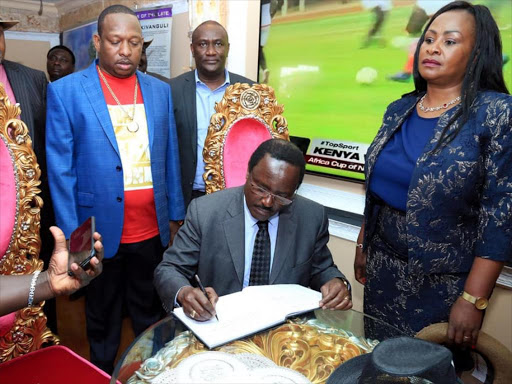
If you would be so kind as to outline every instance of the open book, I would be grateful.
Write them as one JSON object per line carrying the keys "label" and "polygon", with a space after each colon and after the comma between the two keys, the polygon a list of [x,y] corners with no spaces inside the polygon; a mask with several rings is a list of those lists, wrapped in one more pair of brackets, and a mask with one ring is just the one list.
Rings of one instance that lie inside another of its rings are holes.
{"label": "open book", "polygon": [[216,310],[219,321],[213,318],[205,322],[196,321],[190,318],[184,313],[183,308],[176,308],[173,313],[180,320],[210,349],[214,348],[232,341],[243,338],[268,328],[285,322],[286,318],[304,313],[319,308],[319,302],[322,296],[320,292],[296,284],[284,284],[281,285],[250,286],[239,292],[220,297],[216,306]]}

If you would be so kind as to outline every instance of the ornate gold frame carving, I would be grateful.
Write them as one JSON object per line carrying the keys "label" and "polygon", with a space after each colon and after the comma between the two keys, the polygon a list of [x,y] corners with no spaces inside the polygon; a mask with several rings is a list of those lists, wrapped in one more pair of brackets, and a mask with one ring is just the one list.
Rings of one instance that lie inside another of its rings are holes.
{"label": "ornate gold frame carving", "polygon": [[[34,152],[32,148],[32,142],[25,124],[17,117],[21,115],[19,104],[12,105],[9,100],[2,84],[0,84],[0,137],[6,146],[13,161],[14,176],[16,184],[17,196],[16,218],[10,243],[5,255],[0,260],[0,274],[8,275],[31,274],[43,268],[43,263],[39,258],[39,253],[41,242],[39,234],[40,222],[40,211],[43,205],[39,189],[41,172]],[[47,319],[42,310],[44,302],[39,305],[17,311],[14,326],[0,340],[0,363],[40,348],[44,344],[50,343],[59,344],[59,339],[46,326]]]}
{"label": "ornate gold frame carving", "polygon": [[205,163],[205,172],[203,176],[206,187],[206,193],[211,193],[225,188],[225,180],[223,170],[223,148],[230,129],[236,122],[246,118],[256,119],[264,124],[274,138],[289,139],[286,119],[281,115],[284,110],[284,106],[277,103],[273,89],[265,84],[257,84],[251,85],[243,83],[235,83],[227,88],[223,98],[215,107],[216,112],[211,118],[203,151],[203,156]]}

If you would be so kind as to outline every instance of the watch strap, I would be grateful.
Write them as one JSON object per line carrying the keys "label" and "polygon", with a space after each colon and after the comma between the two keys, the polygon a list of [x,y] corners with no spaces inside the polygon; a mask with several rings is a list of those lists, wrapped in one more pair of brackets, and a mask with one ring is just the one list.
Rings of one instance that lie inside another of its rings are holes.
{"label": "watch strap", "polygon": [[462,298],[471,303],[474,304],[476,303],[477,299],[476,297],[470,294],[465,291],[464,290],[461,296],[462,296]]}
{"label": "watch strap", "polygon": [[346,287],[350,295],[352,294],[352,288],[350,282],[344,277],[342,277],[340,278]]}
{"label": "watch strap", "polygon": [[469,302],[474,305],[477,309],[482,310],[486,309],[488,305],[488,299],[484,297],[476,297],[472,295],[465,291],[464,290],[461,296],[464,300],[465,300]]}

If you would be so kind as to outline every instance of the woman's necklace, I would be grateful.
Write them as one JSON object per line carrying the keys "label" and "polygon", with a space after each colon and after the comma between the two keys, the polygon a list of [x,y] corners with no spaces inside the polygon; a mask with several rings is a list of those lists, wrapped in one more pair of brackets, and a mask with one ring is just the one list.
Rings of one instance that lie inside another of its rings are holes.
{"label": "woman's necklace", "polygon": [[450,106],[456,103],[461,100],[461,96],[459,96],[452,100],[440,106],[434,107],[426,107],[422,104],[426,96],[426,93],[420,100],[418,104],[420,110],[424,112],[433,112],[438,111],[442,109],[446,109]]}
{"label": "woman's necklace", "polygon": [[136,108],[137,93],[138,85],[138,80],[136,76],[135,80],[134,101],[132,116],[123,108],[123,106],[118,99],[109,85],[107,81],[100,68],[98,67],[99,74],[105,84],[111,95],[121,109],[126,115],[130,121],[130,122],[126,124],[128,132],[134,133],[138,131],[139,127],[138,123],[134,120]]}

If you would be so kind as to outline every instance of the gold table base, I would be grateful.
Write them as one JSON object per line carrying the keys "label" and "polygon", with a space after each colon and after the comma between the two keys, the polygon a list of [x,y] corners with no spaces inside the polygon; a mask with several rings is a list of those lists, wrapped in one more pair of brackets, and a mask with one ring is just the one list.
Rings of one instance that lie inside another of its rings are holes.
{"label": "gold table base", "polygon": [[[314,384],[320,384],[325,383],[329,376],[339,365],[352,358],[371,351],[378,342],[355,336],[342,330],[320,326],[313,321],[293,320],[267,332],[260,333],[246,339],[235,341],[213,350],[235,354],[242,353],[249,353],[263,356],[273,361],[276,365],[292,369],[304,375]],[[177,336],[154,356],[144,361],[139,370],[128,380],[128,384],[143,384],[150,383],[153,378],[167,369],[176,368],[186,357],[209,350],[190,332],[186,331]],[[127,357],[136,362],[137,351],[132,351],[134,355]]]}

